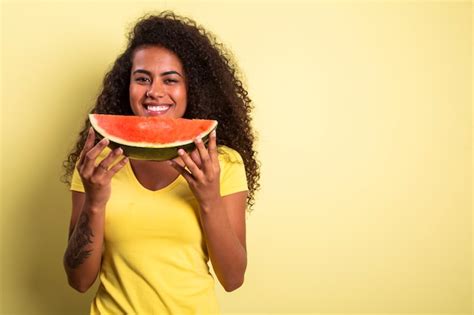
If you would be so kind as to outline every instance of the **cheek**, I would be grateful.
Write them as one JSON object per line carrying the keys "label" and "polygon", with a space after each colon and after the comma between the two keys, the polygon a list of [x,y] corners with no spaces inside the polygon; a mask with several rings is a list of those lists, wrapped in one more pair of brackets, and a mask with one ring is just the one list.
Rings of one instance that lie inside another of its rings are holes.
{"label": "cheek", "polygon": [[138,116],[141,115],[143,108],[141,104],[143,95],[141,87],[135,85],[135,86],[131,85],[129,89],[129,104],[133,113]]}
{"label": "cheek", "polygon": [[174,96],[175,97],[181,100],[184,99],[186,99],[186,94],[187,94],[186,90],[186,86],[183,84],[181,84],[177,86],[176,85],[172,92]]}
{"label": "cheek", "polygon": [[186,91],[184,89],[180,88],[181,89],[176,89],[173,94],[176,99],[181,101],[186,100]]}
{"label": "cheek", "polygon": [[185,105],[186,105],[188,100],[188,96],[187,92],[185,88],[183,88],[180,92],[180,96],[181,100],[184,104]]}
{"label": "cheek", "polygon": [[130,85],[129,91],[130,99],[134,101],[137,101],[141,96],[141,92],[140,88],[132,85],[131,87]]}

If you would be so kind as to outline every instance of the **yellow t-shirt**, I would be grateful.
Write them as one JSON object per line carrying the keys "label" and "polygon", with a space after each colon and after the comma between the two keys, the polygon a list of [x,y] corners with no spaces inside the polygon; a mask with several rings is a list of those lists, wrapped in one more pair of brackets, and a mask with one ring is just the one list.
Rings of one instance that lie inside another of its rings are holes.
{"label": "yellow t-shirt", "polygon": [[[185,179],[181,176],[165,188],[157,191],[148,190],[139,183],[129,163],[112,178],[112,193],[106,207],[104,250],[101,268],[99,276],[100,286],[91,305],[91,314],[175,314],[179,315],[194,314],[215,314],[220,312],[214,289],[215,281],[209,270],[208,262],[209,258],[199,219],[198,204]],[[219,154],[221,170],[221,196],[248,190],[244,165],[238,152],[222,145],[219,150],[228,154]],[[71,190],[85,192],[76,169],[72,178]],[[107,148],[97,160],[101,161],[110,150]]]}

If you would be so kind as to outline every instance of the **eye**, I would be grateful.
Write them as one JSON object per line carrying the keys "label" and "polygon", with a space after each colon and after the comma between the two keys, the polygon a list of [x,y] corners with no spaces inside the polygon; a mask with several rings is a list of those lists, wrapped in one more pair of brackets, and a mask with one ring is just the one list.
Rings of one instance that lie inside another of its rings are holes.
{"label": "eye", "polygon": [[139,77],[135,78],[135,81],[139,83],[145,83],[150,81],[150,79],[146,77]]}
{"label": "eye", "polygon": [[178,80],[174,79],[166,79],[163,81],[167,84],[173,84],[178,82]]}

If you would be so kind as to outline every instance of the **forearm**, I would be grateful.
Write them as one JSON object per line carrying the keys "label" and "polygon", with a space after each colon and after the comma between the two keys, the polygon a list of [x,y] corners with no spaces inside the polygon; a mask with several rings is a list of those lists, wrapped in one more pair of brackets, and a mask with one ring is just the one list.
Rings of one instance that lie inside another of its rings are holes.
{"label": "forearm", "polygon": [[215,272],[220,282],[227,291],[232,291],[240,287],[243,282],[247,263],[247,254],[245,249],[234,232],[221,197],[216,202],[201,211],[201,220],[207,244],[209,255]]}
{"label": "forearm", "polygon": [[94,282],[100,269],[102,253],[104,230],[105,210],[101,207],[94,207],[85,202],[82,211],[71,235],[68,244],[64,257],[64,265],[70,285],[77,290],[84,293]]}

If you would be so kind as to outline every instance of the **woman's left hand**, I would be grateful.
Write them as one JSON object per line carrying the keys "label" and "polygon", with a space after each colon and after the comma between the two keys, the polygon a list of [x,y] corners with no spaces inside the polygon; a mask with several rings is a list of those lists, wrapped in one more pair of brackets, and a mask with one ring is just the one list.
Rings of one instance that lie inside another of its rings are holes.
{"label": "woman's left hand", "polygon": [[220,194],[220,167],[218,157],[216,141],[216,133],[215,130],[211,132],[207,150],[201,138],[196,138],[194,142],[196,146],[196,154],[189,154],[181,148],[178,153],[187,169],[179,164],[174,160],[170,160],[170,164],[184,177],[199,203],[202,211],[209,211],[213,204],[217,203],[221,197]]}

